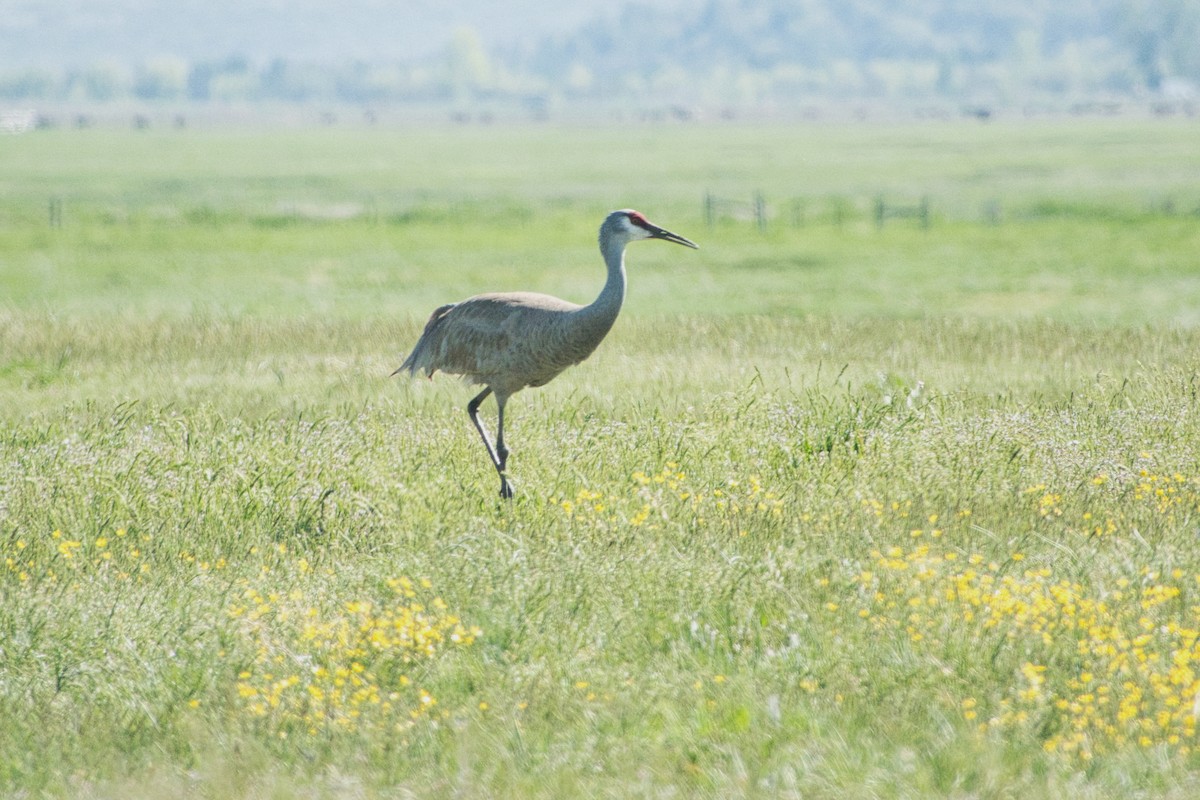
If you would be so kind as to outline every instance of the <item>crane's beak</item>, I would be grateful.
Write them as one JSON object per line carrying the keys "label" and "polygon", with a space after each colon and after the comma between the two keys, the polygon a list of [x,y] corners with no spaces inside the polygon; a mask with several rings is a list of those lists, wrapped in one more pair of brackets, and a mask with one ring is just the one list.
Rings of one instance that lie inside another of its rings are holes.
{"label": "crane's beak", "polygon": [[678,235],[650,223],[647,228],[651,234],[651,238],[660,239],[680,244],[695,249],[699,249],[698,245],[684,237]]}

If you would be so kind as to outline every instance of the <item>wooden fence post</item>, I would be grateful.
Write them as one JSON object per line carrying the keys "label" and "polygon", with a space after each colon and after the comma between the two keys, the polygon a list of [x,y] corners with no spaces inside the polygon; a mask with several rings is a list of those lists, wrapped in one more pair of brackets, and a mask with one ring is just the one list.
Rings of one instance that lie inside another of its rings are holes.
{"label": "wooden fence post", "polygon": [[1000,200],[993,199],[984,204],[984,219],[987,224],[994,226],[999,225],[1002,219],[1003,212]]}
{"label": "wooden fence post", "polygon": [[803,200],[797,198],[792,201],[791,208],[791,222],[793,227],[801,227],[805,224],[806,218],[806,208]]}

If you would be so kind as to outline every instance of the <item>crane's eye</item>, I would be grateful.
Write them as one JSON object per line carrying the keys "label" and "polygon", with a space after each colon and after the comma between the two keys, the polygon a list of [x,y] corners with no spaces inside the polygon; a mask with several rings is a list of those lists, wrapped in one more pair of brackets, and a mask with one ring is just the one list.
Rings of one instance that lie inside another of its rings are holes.
{"label": "crane's eye", "polygon": [[629,212],[628,217],[631,223],[639,227],[646,228],[648,227],[648,221],[640,212]]}

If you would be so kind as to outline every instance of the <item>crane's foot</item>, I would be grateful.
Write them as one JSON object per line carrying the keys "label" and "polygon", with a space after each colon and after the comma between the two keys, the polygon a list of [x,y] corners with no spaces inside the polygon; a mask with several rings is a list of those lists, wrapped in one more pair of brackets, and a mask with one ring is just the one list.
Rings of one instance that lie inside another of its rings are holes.
{"label": "crane's foot", "polygon": [[502,478],[499,494],[502,499],[513,499],[514,493],[506,479]]}

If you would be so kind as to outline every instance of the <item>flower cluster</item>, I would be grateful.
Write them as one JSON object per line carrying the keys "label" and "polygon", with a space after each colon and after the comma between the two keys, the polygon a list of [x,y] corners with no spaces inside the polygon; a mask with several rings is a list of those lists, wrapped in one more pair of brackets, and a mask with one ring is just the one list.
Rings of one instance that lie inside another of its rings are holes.
{"label": "flower cluster", "polygon": [[1187,477],[1177,472],[1169,474],[1159,474],[1147,468],[1142,468],[1139,472],[1137,482],[1133,485],[1132,497],[1135,503],[1152,508],[1160,514],[1173,518],[1179,513],[1188,513],[1193,514],[1200,511],[1200,479]]}
{"label": "flower cluster", "polygon": [[1200,606],[1185,603],[1186,583],[1200,584],[1200,576],[1187,576],[1177,569],[1166,577],[1148,568],[1116,580],[1110,588],[1089,587],[1057,574],[1053,568],[1015,569],[1025,559],[1017,552],[1001,563],[978,554],[961,555],[953,551],[935,552],[925,543],[908,550],[897,547],[871,553],[873,569],[864,569],[852,580],[859,598],[854,616],[880,633],[896,632],[923,649],[963,649],[991,653],[992,663],[1006,664],[1005,657],[1016,658],[1007,684],[991,697],[968,696],[957,701],[965,720],[977,720],[981,732],[1023,728],[1041,737],[1044,749],[1085,758],[1132,743],[1144,746],[1164,744],[1186,754],[1195,747],[1200,681]]}
{"label": "flower cluster", "polygon": [[0,555],[3,559],[3,575],[22,584],[73,582],[81,578],[94,577],[117,581],[139,581],[151,569],[146,552],[153,542],[151,534],[132,534],[124,527],[89,538],[72,536],[60,529],[38,536],[15,536],[0,544]]}
{"label": "flower cluster", "polygon": [[[1149,464],[1138,469],[1134,475],[1117,482],[1105,473],[1096,474],[1089,483],[1090,493],[1065,498],[1062,492],[1042,483],[1027,487],[1023,493],[1032,499],[1039,521],[1057,523],[1063,530],[1092,537],[1112,535],[1148,524],[1171,526],[1186,524],[1200,513],[1200,478],[1185,476],[1178,472],[1163,473],[1155,470]],[[1148,454],[1142,456],[1149,462]]]}
{"label": "flower cluster", "polygon": [[265,595],[249,587],[228,610],[230,617],[244,621],[244,631],[256,644],[253,663],[240,672],[236,688],[243,710],[284,737],[293,731],[314,735],[324,732],[406,728],[432,712],[437,702],[429,692],[414,683],[411,673],[439,656],[448,647],[469,647],[482,632],[461,622],[438,596],[428,600],[429,581],[414,582],[404,577],[389,580],[387,595],[381,602],[366,598],[346,602],[331,611],[304,605],[302,593]]}
{"label": "flower cluster", "polygon": [[551,502],[573,520],[654,528],[668,521],[685,519],[702,525],[714,519],[739,520],[753,516],[779,518],[783,516],[783,502],[777,493],[765,487],[757,474],[742,478],[728,478],[723,484],[712,487],[701,487],[694,484],[675,462],[668,462],[654,474],[638,470],[632,474],[628,490],[608,496],[586,488],[580,489],[573,498],[552,498]]}

